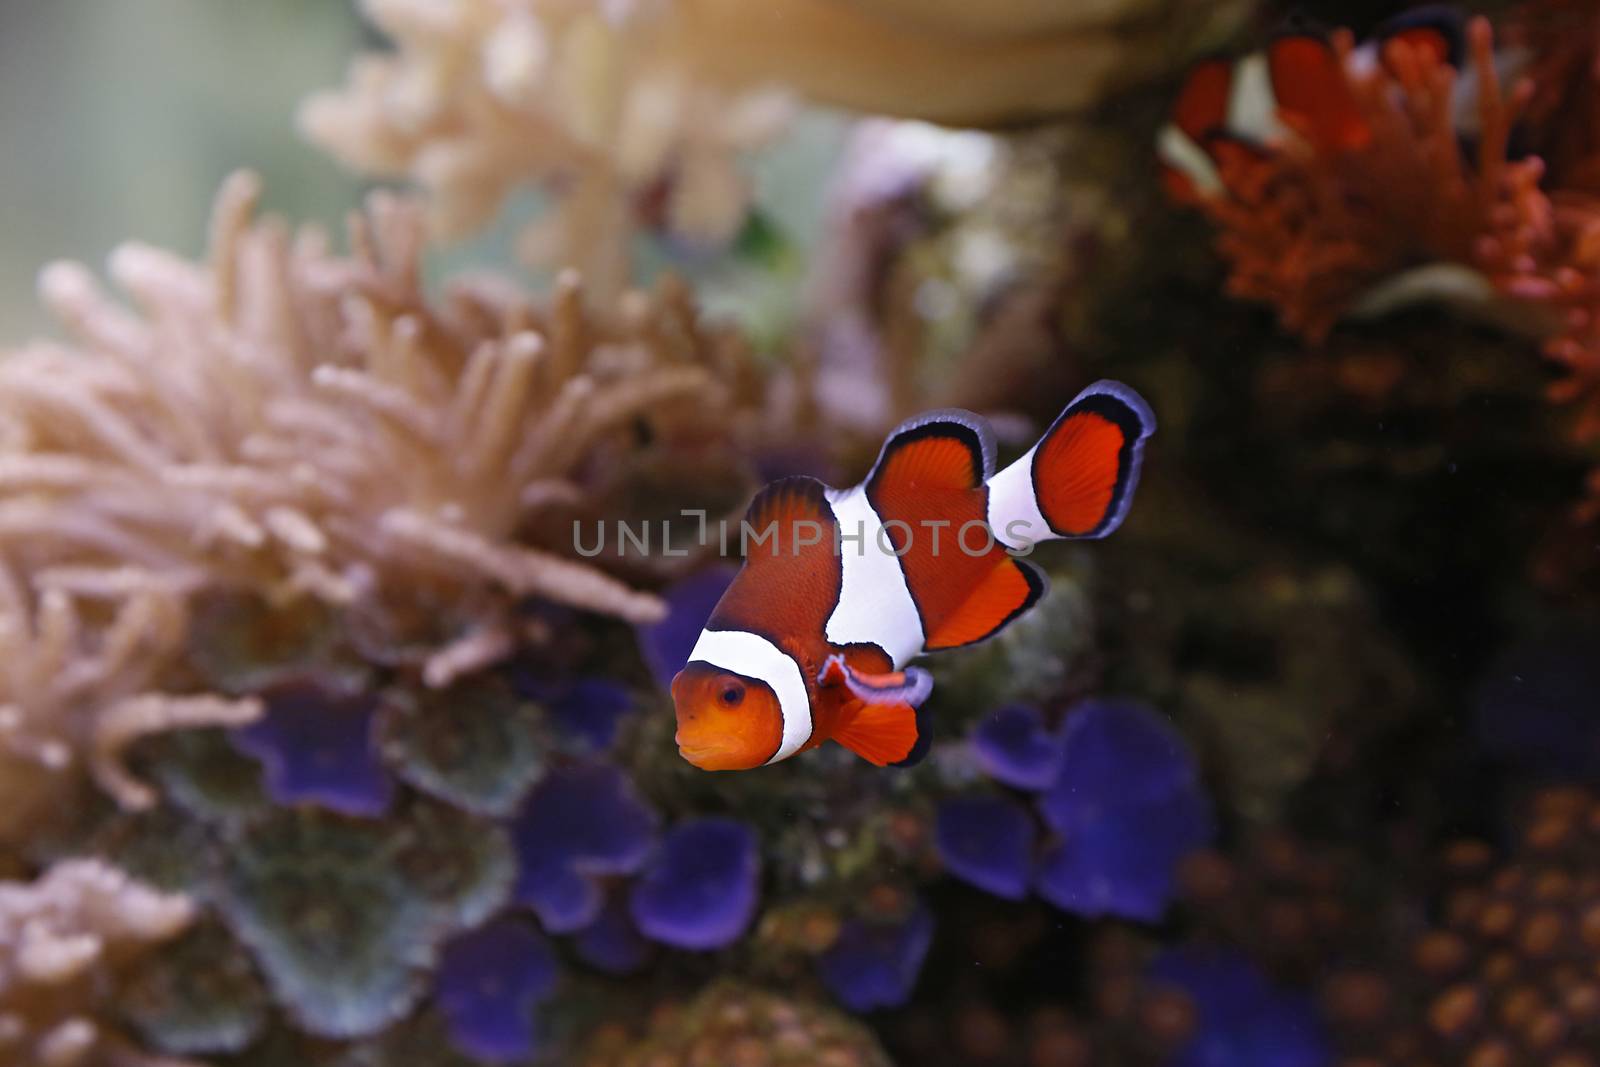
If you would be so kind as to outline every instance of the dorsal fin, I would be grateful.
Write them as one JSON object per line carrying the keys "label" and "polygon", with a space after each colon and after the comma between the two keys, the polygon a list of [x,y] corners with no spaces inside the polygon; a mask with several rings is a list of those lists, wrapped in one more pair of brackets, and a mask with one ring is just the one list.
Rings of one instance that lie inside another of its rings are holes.
{"label": "dorsal fin", "polygon": [[992,430],[987,421],[971,412],[959,409],[945,409],[926,413],[904,422],[889,435],[872,470],[865,483],[870,497],[877,495],[876,490],[887,479],[913,482],[919,487],[942,489],[970,489],[982,484],[993,473],[996,449]]}
{"label": "dorsal fin", "polygon": [[832,513],[827,501],[827,486],[818,479],[803,475],[796,475],[773,481],[761,489],[752,500],[745,513],[744,522],[758,529],[763,528],[772,521],[800,519],[827,523],[832,521]]}
{"label": "dorsal fin", "polygon": [[739,529],[728,534],[727,548],[743,553],[744,565],[711,616],[709,628],[753,630],[776,640],[821,632],[840,594],[841,558],[837,550],[838,526],[823,482],[802,475],[771,482],[755,496]]}
{"label": "dorsal fin", "polygon": [[993,470],[994,440],[986,420],[963,410],[936,411],[904,423],[890,437],[864,487],[865,498],[883,525],[883,536],[898,557],[898,565],[920,621],[912,650],[924,643],[926,635],[989,569],[988,549],[995,545],[985,526],[987,492],[985,484]]}
{"label": "dorsal fin", "polygon": [[995,634],[1034,605],[1048,589],[1048,578],[1030,563],[1006,556],[955,610],[926,638],[925,651],[934,651],[955,648],[981,641]]}

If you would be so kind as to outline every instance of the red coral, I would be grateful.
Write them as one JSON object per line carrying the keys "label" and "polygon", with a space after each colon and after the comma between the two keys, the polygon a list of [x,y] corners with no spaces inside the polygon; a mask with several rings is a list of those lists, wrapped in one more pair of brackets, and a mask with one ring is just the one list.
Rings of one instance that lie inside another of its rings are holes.
{"label": "red coral", "polygon": [[1525,189],[1537,190],[1541,165],[1535,160],[1508,162],[1507,148],[1513,119],[1532,88],[1503,92],[1494,64],[1490,26],[1480,18],[1471,24],[1472,72],[1477,79],[1480,133],[1477,151],[1469,160],[1460,150],[1452,105],[1458,73],[1432,52],[1389,41],[1379,64],[1354,63],[1352,35],[1341,30],[1333,42],[1345,74],[1345,86],[1367,132],[1365,137],[1340,142],[1314,137],[1307,118],[1280,108],[1279,119],[1294,133],[1257,152],[1231,142],[1214,145],[1225,195],[1201,199],[1200,206],[1219,226],[1218,247],[1230,264],[1229,293],[1275,304],[1285,327],[1316,342],[1378,281],[1408,267],[1441,260],[1474,264],[1480,238],[1499,229],[1498,220],[1526,213],[1517,202]]}
{"label": "red coral", "polygon": [[[1289,134],[1257,148],[1226,140],[1210,142],[1223,190],[1196,202],[1219,227],[1218,248],[1229,266],[1228,293],[1274,305],[1285,328],[1316,343],[1377,284],[1412,267],[1444,261],[1481,273],[1506,307],[1543,337],[1543,352],[1559,373],[1546,392],[1551,402],[1572,408],[1571,440],[1582,445],[1600,440],[1600,9],[1590,0],[1533,0],[1516,12],[1505,35],[1525,62],[1522,76],[1509,88],[1501,84],[1489,22],[1477,17],[1468,25],[1468,68],[1460,74],[1437,52],[1391,39],[1376,63],[1358,55],[1347,30],[1333,40],[1352,108],[1369,134],[1362,138],[1319,139],[1309,117],[1280,106],[1278,117]],[[1475,78],[1476,145],[1464,153],[1453,103],[1462,77]],[[1597,474],[1583,520],[1600,522],[1600,478]],[[1512,130],[1539,154],[1511,157]]]}
{"label": "red coral", "polygon": [[1600,191],[1600,8],[1591,0],[1532,0],[1514,12],[1503,36],[1513,49],[1529,57],[1526,75],[1535,89],[1523,116],[1523,137],[1528,149],[1547,162],[1554,183],[1561,188]]}

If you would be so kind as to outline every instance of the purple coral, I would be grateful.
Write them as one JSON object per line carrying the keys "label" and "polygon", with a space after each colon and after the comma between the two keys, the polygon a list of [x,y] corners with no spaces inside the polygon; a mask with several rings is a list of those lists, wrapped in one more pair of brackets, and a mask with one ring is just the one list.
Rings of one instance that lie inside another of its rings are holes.
{"label": "purple coral", "polygon": [[656,819],[620,770],[605,764],[588,764],[552,771],[532,792],[510,827],[520,863],[515,899],[533,908],[550,933],[571,933],[586,927],[598,917],[605,899],[596,877],[636,873],[654,845]]}
{"label": "purple coral", "polygon": [[1197,1014],[1194,1032],[1171,1060],[1172,1067],[1321,1067],[1331,1059],[1326,1036],[1309,999],[1273,988],[1249,960],[1233,952],[1184,947],[1165,952],[1152,962],[1147,975],[1152,985],[1171,987],[1187,995]]}
{"label": "purple coral", "polygon": [[634,887],[630,898],[631,914],[639,930],[653,940],[679,948],[703,950],[719,949],[738,939],[753,918],[757,904],[760,861],[756,835],[742,823],[728,818],[703,818],[682,823],[668,832],[656,857]]}
{"label": "purple coral", "polygon": [[951,798],[940,805],[935,822],[935,844],[944,865],[954,875],[985,891],[1007,899],[1019,900],[1027,895],[1032,867],[1035,827],[1028,810],[1010,800],[997,795]]}
{"label": "purple coral", "polygon": [[994,780],[1016,788],[1035,791],[1047,789],[1056,780],[1061,760],[1061,738],[1047,729],[1039,709],[1026,705],[1007,705],[990,713],[973,730],[971,744],[979,766]]}
{"label": "purple coral", "polygon": [[537,1006],[554,991],[559,977],[557,960],[545,939],[522,921],[503,917],[446,945],[435,979],[435,998],[453,1044],[463,1053],[496,1064],[526,1059],[534,1052],[537,1042],[534,1017]]}
{"label": "purple coral", "polygon": [[1063,733],[1063,757],[1054,786],[1040,798],[1040,811],[1051,826],[1064,833],[1077,828],[1097,804],[1135,805],[1159,801],[1199,779],[1197,766],[1184,740],[1160,714],[1134,701],[1104,700],[1088,703],[1069,718]]}
{"label": "purple coral", "polygon": [[858,919],[845,924],[836,942],[818,961],[821,977],[841,1003],[852,1011],[861,1012],[901,1006],[910,998],[932,940],[933,918],[925,908],[918,906],[903,921],[892,923],[870,922]]}
{"label": "purple coral", "polygon": [[671,680],[684,665],[710,615],[737,572],[737,568],[719,565],[702,570],[676,583],[664,593],[669,613],[661,622],[639,626],[638,631],[644,658],[662,689],[670,687]]}
{"label": "purple coral", "polygon": [[1112,915],[1141,920],[1159,919],[1174,890],[1176,865],[1183,856],[1210,841],[1214,828],[1209,801],[1200,782],[1196,762],[1180,735],[1158,714],[1136,703],[1108,701],[1091,704],[1071,717],[1064,732],[1062,764],[1056,784],[1038,800],[1040,813],[1061,838],[1042,862],[1036,883],[1039,894],[1058,906],[1083,915]]}
{"label": "purple coral", "polygon": [[1034,870],[1035,825],[1022,805],[1004,797],[972,797],[945,801],[937,816],[935,842],[946,868],[957,877],[1003,898],[1022,899],[1031,873],[1037,893],[1060,908],[1088,916],[1109,915],[1145,920],[1159,919],[1174,890],[1176,865],[1184,855],[1207,842],[1213,833],[1212,813],[1193,756],[1180,736],[1157,713],[1131,702],[1101,701],[1077,711],[1058,735],[1047,730],[1039,710],[1019,704],[998,709],[976,727],[970,742],[980,766],[1001,783],[1038,792],[1038,813],[1056,837]]}
{"label": "purple coral", "polygon": [[389,808],[394,792],[393,780],[381,761],[375,734],[380,700],[371,693],[304,679],[278,685],[268,692],[266,712],[257,722],[231,731],[233,745],[262,764],[268,793],[277,804],[314,803],[349,816],[379,817]]}
{"label": "purple coral", "polygon": [[557,686],[548,687],[543,698],[550,715],[568,738],[593,751],[604,751],[611,746],[622,723],[635,709],[635,703],[627,687],[611,679],[600,677],[586,677]]}
{"label": "purple coral", "polygon": [[651,945],[639,932],[621,899],[617,898],[608,903],[597,918],[574,937],[573,946],[580,959],[597,970],[614,975],[631,974],[645,965],[651,955]]}

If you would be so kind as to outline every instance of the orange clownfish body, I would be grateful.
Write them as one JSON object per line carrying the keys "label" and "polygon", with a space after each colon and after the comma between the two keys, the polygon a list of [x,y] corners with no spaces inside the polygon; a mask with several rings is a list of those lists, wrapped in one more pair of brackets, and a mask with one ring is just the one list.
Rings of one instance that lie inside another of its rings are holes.
{"label": "orange clownfish body", "polygon": [[748,769],[782,760],[832,739],[878,766],[919,760],[929,739],[917,710],[931,691],[931,676],[908,662],[921,653],[957,648],[988,638],[1031,607],[1047,590],[1043,574],[1016,556],[1043,539],[1104,537],[1122,523],[1137,483],[1144,441],[1155,429],[1152,411],[1131,389],[1105,381],[1084,390],[1026,455],[996,474],[993,434],[983,418],[964,411],[938,411],[910,420],[891,434],[864,483],[839,491],[804,476],[775,482],[758,494],[745,518],[746,559],[672,685],[681,754],[706,770]]}

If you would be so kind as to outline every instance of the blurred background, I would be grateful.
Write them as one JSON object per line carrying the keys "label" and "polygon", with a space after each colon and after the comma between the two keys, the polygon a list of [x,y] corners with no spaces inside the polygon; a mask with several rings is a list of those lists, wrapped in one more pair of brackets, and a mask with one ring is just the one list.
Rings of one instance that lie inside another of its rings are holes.
{"label": "blurred background", "polygon": [[353,4],[318,0],[276,0],[266,3],[201,0],[129,0],[110,4],[81,0],[46,3],[8,0],[0,5],[0,320],[14,341],[47,325],[32,292],[39,267],[64,256],[99,267],[113,245],[132,238],[193,253],[202,247],[206,205],[224,175],[244,165],[259,170],[266,179],[268,205],[293,217],[336,223],[351,207],[359,184],[295,133],[294,110],[309,88],[336,82],[364,33]]}

